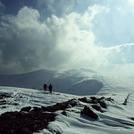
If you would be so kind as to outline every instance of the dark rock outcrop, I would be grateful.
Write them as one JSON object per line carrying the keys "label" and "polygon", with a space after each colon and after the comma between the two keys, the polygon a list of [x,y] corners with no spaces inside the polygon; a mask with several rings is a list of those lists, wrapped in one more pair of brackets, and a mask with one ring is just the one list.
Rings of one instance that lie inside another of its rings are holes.
{"label": "dark rock outcrop", "polygon": [[86,105],[82,111],[81,110],[81,115],[84,115],[96,120],[97,120],[99,116],[92,110],[91,109],[91,108],[87,106]]}
{"label": "dark rock outcrop", "polygon": [[107,101],[113,102],[114,100],[114,99],[110,97],[105,99]]}
{"label": "dark rock outcrop", "polygon": [[0,105],[2,105],[6,104],[6,100],[0,100]]}
{"label": "dark rock outcrop", "polygon": [[19,112],[15,111],[16,112],[7,112],[1,115],[0,116],[0,134],[33,134],[33,132],[36,132],[45,128],[47,128],[47,127],[49,123],[50,122],[55,120],[55,118],[57,115],[55,112],[59,110],[63,110],[62,114],[66,115],[65,109],[76,106],[78,103],[76,99],[71,99],[71,100],[60,103],[55,104],[55,105],[44,107],[45,106],[39,107],[32,107],[30,106],[22,108]]}
{"label": "dark rock outcrop", "polygon": [[92,108],[100,112],[104,112],[101,107],[101,106],[97,104],[95,104],[91,105]]}
{"label": "dark rock outcrop", "polygon": [[2,92],[0,92],[0,99],[3,99],[11,97],[11,94]]}
{"label": "dark rock outcrop", "polygon": [[[19,112],[15,111],[16,112],[7,112],[0,115],[0,134],[33,134],[33,132],[36,132],[45,128],[48,126],[49,122],[54,121],[56,116],[57,116],[56,111],[62,110],[61,113],[62,114],[66,116],[67,116],[67,114],[66,109],[71,108],[80,104],[79,101],[90,104],[91,108],[87,106],[85,106],[81,113],[82,116],[87,116],[93,119],[97,120],[100,117],[92,110],[94,109],[101,112],[104,112],[103,108],[107,108],[107,106],[106,101],[112,101],[111,97],[107,100],[106,99],[108,98],[103,97],[99,98],[95,97],[86,98],[88,97],[84,97],[82,98],[76,99],[72,99],[67,101],[55,104],[56,105],[49,106],[43,107],[45,106],[37,107],[33,107],[29,106],[27,107],[23,107]],[[5,102],[3,98],[10,96],[8,95],[3,95],[0,94],[2,99],[1,102],[3,101],[3,103]]]}
{"label": "dark rock outcrop", "polygon": [[64,110],[68,108],[74,107],[74,106],[78,105],[78,103],[76,99],[71,99],[71,100],[60,103],[54,104],[56,105],[46,107],[42,106],[42,109],[45,111],[54,112],[60,110]]}
{"label": "dark rock outcrop", "polygon": [[106,102],[102,100],[103,101],[99,101],[99,103],[101,107],[106,109],[107,107],[107,106]]}
{"label": "dark rock outcrop", "polygon": [[65,110],[60,113],[66,116],[68,116],[66,111]]}
{"label": "dark rock outcrop", "polygon": [[89,100],[87,97],[80,98],[77,100],[84,102],[85,103],[94,104],[94,106],[93,107],[97,108],[97,109],[96,110],[99,108],[98,106],[98,108],[97,107],[98,103],[101,107],[106,109],[107,108],[107,104],[106,101],[115,101],[111,98],[107,98],[103,97],[98,98],[94,96],[91,96]]}
{"label": "dark rock outcrop", "polygon": [[52,113],[44,112],[39,112],[31,111],[27,113],[23,112],[9,112],[5,113],[0,116],[0,134],[33,134],[33,132],[37,132],[35,131],[41,130],[45,128],[47,128],[48,123],[55,120],[55,118],[56,114]]}
{"label": "dark rock outcrop", "polygon": [[25,107],[21,109],[21,112],[28,112],[33,108],[30,106],[26,107]]}
{"label": "dark rock outcrop", "polygon": [[88,97],[82,97],[84,98],[79,98],[78,100],[85,103],[92,103],[91,99],[86,98]]}

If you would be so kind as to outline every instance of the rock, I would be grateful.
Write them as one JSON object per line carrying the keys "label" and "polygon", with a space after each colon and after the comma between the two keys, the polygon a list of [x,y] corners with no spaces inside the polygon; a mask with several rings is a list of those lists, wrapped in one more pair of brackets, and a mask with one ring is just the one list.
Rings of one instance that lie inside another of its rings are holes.
{"label": "rock", "polygon": [[97,97],[93,96],[89,97],[92,99],[90,100],[97,100]]}
{"label": "rock", "polygon": [[33,107],[31,111],[38,112],[42,112],[42,109],[39,107]]}
{"label": "rock", "polygon": [[130,117],[128,118],[134,121],[134,117]]}
{"label": "rock", "polygon": [[91,103],[96,104],[98,103],[98,101],[97,97],[91,96],[93,97],[89,97],[91,98]]}
{"label": "rock", "polygon": [[107,100],[105,101],[109,101],[113,102],[115,100],[110,97],[105,99]]}
{"label": "rock", "polygon": [[11,97],[11,94],[2,92],[0,92],[0,99],[8,98]]}
{"label": "rock", "polygon": [[97,104],[93,104],[92,106],[91,104],[91,107],[100,112],[104,112],[101,107],[101,106]]}
{"label": "rock", "polygon": [[6,100],[0,100],[0,105],[3,105],[7,103]]}
{"label": "rock", "polygon": [[5,106],[0,107],[3,109],[8,108]]}
{"label": "rock", "polygon": [[21,111],[19,112],[15,111],[17,112],[7,112],[3,114],[0,115],[0,134],[33,134],[33,132],[36,132],[45,128],[47,128],[49,122],[54,121],[55,119],[56,114],[55,113],[45,112],[41,111],[43,110],[39,110],[39,108],[34,108],[34,110],[26,113]]}
{"label": "rock", "polygon": [[73,107],[77,105],[78,105],[78,100],[76,99],[72,99],[68,101],[68,105],[71,105]]}
{"label": "rock", "polygon": [[71,99],[71,100],[60,103],[56,103],[55,105],[44,107],[42,107],[42,110],[45,111],[54,112],[60,110],[64,110],[68,108],[74,107],[74,106],[78,105],[78,101],[75,99]]}
{"label": "rock", "polygon": [[79,98],[78,100],[85,103],[91,103],[92,101],[86,97],[82,97],[84,98]]}
{"label": "rock", "polygon": [[64,115],[67,116],[67,112],[64,110],[64,111],[60,113]]}
{"label": "rock", "polygon": [[26,107],[25,107],[21,109],[21,112],[28,112],[33,108],[30,106]]}
{"label": "rock", "polygon": [[10,103],[10,105],[14,105],[15,106],[19,105],[19,103],[15,103],[14,101],[14,103]]}
{"label": "rock", "polygon": [[107,107],[107,105],[105,101],[99,101],[99,103],[101,107],[106,109]]}
{"label": "rock", "polygon": [[99,101],[105,100],[105,97],[101,97],[96,99]]}
{"label": "rock", "polygon": [[92,110],[90,110],[92,109],[87,106],[86,105],[82,111],[81,110],[81,115],[83,115],[87,116],[96,120],[97,118],[98,120],[98,115]]}

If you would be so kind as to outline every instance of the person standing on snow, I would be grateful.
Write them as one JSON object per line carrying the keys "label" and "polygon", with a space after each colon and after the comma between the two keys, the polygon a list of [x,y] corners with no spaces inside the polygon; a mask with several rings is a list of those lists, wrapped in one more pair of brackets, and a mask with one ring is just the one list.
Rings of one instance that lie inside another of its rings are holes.
{"label": "person standing on snow", "polygon": [[44,84],[43,87],[44,91],[47,91],[48,88],[47,84]]}
{"label": "person standing on snow", "polygon": [[52,95],[53,88],[51,84],[50,84],[48,88],[49,88],[49,91]]}

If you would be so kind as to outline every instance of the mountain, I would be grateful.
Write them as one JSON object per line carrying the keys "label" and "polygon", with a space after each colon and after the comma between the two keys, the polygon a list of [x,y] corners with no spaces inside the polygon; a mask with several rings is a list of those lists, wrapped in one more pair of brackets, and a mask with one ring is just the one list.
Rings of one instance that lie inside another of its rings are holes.
{"label": "mountain", "polygon": [[24,88],[38,88],[38,89],[42,88],[42,87],[45,81],[46,82],[47,82],[54,77],[55,73],[54,71],[46,70],[38,70],[36,71],[35,71],[27,73],[22,74],[8,75],[0,75],[0,85],[3,86],[21,87]]}
{"label": "mountain", "polygon": [[93,95],[99,92],[103,87],[104,86],[102,82],[95,79],[87,79],[89,80],[84,80],[79,82],[79,83],[74,84],[71,88],[72,89],[68,91],[71,91],[68,93],[80,95],[84,95],[88,94]]}
{"label": "mountain", "polygon": [[[3,86],[17,87],[28,88],[42,89],[44,83],[52,83],[53,86],[55,91],[61,92],[75,94],[79,95],[92,94],[96,94],[104,85],[103,81],[99,80],[99,77],[97,76],[95,71],[87,69],[79,69],[75,70],[71,70],[59,72],[56,72],[48,70],[40,70],[22,74],[10,75],[0,75],[0,85]],[[82,91],[78,90],[81,89],[82,89]]]}

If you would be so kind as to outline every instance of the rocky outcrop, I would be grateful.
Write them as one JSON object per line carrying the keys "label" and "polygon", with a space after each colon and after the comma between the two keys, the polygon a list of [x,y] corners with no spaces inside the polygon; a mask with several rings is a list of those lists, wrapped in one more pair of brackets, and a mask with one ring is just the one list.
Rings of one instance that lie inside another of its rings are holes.
{"label": "rocky outcrop", "polygon": [[52,113],[45,112],[41,111],[40,112],[36,112],[33,110],[27,113],[21,112],[9,112],[5,113],[0,116],[0,134],[33,134],[33,132],[35,132],[44,128],[47,128],[48,123],[55,120],[55,118],[56,114]]}
{"label": "rocky outcrop", "polygon": [[0,92],[0,100],[3,99],[11,97],[11,94],[2,92]]}
{"label": "rocky outcrop", "polygon": [[[55,120],[55,118],[57,115],[55,112],[59,110],[63,110],[63,111],[68,108],[70,108],[76,106],[78,103],[76,99],[71,99],[71,100],[60,103],[55,104],[55,105],[44,107],[32,107],[30,106],[22,108],[19,112],[15,111],[16,112],[7,112],[1,115],[0,116],[0,134],[33,134],[33,132],[36,132],[45,128],[47,128],[47,127],[49,123],[50,122]],[[62,113],[65,114],[64,112]]]}
{"label": "rocky outcrop", "polygon": [[[83,116],[87,116],[93,119],[97,120],[100,117],[92,110],[94,109],[100,112],[104,112],[103,108],[107,108],[106,100],[107,101],[111,101],[111,99],[105,100],[108,98],[103,97],[99,98],[95,97],[86,98],[88,97],[84,97],[82,98],[76,99],[72,99],[64,102],[58,103],[54,105],[45,107],[43,106],[39,107],[35,107],[27,106],[29,107],[24,107],[19,111],[2,113],[4,114],[0,115],[0,134],[33,134],[33,132],[36,132],[45,128],[47,128],[48,124],[53,121],[54,121],[56,116],[57,116],[56,111],[61,111],[61,114],[68,116],[66,109],[71,108],[80,105],[79,101],[89,104],[89,106],[85,106],[81,112],[82,117]],[[2,100],[0,101],[2,101],[4,97],[8,97],[10,95],[4,95],[2,94],[1,96]]]}
{"label": "rocky outcrop", "polygon": [[87,116],[91,118],[96,120],[96,118],[97,120],[99,116],[92,110],[91,109],[91,108],[87,106],[86,105],[82,111],[81,110],[81,115]]}
{"label": "rocky outcrop", "polygon": [[43,110],[45,111],[54,112],[60,110],[65,110],[65,109],[73,107],[77,105],[78,103],[79,102],[75,99],[71,99],[71,100],[60,103],[54,104],[56,105],[46,107],[42,107]]}
{"label": "rocky outcrop", "polygon": [[107,108],[107,104],[106,101],[115,101],[111,98],[107,98],[103,97],[98,98],[94,96],[92,96],[89,98],[85,97],[77,99],[80,101],[85,102],[83,103],[93,104],[97,104],[95,105],[99,104],[101,107],[106,109]]}
{"label": "rocky outcrop", "polygon": [[85,103],[92,103],[91,99],[90,99],[86,97],[82,97],[84,98],[79,98],[78,100]]}
{"label": "rocky outcrop", "polygon": [[101,106],[97,104],[94,104],[90,106],[97,111],[102,112],[104,112],[104,110],[102,110]]}

